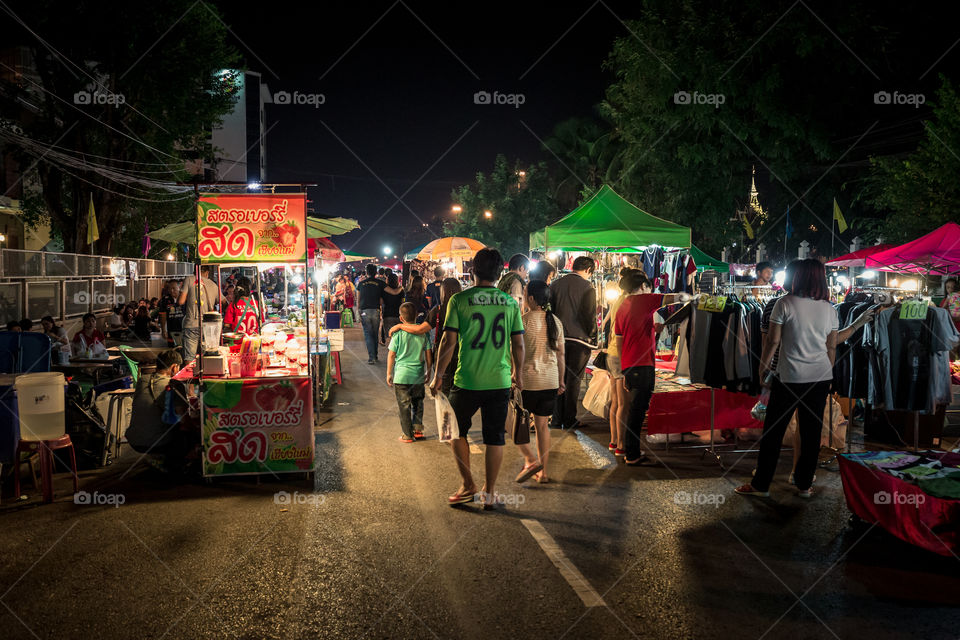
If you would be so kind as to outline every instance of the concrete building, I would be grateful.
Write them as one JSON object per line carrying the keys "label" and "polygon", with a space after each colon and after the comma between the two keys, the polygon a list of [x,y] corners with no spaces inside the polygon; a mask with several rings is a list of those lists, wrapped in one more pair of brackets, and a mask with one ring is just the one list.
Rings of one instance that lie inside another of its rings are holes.
{"label": "concrete building", "polygon": [[236,91],[238,95],[233,111],[225,116],[220,126],[211,132],[211,143],[214,148],[214,157],[205,159],[201,173],[196,165],[191,169],[194,174],[201,174],[204,182],[231,182],[246,183],[266,181],[265,104],[273,102],[268,89],[258,72],[225,70],[222,74],[232,74],[235,78]]}

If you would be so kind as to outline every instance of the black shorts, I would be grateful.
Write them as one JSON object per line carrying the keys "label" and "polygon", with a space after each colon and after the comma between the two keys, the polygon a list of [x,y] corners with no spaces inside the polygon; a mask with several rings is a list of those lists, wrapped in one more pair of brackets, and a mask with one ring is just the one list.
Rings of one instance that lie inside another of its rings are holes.
{"label": "black shorts", "polygon": [[482,436],[484,445],[505,445],[505,427],[510,389],[478,390],[463,389],[453,386],[449,395],[449,400],[458,423],[459,437],[466,438],[471,425],[472,418],[479,408],[481,412]]}
{"label": "black shorts", "polygon": [[527,389],[522,391],[522,398],[524,409],[537,416],[552,416],[555,409],[558,396],[557,389],[528,391]]}

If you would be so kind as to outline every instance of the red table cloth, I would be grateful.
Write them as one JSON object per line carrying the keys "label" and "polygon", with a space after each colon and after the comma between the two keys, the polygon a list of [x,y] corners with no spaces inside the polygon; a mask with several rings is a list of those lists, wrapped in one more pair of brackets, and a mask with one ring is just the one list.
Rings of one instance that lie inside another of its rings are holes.
{"label": "red table cloth", "polygon": [[917,484],[892,474],[895,470],[895,462],[881,463],[881,467],[870,464],[868,459],[877,455],[893,458],[901,454],[908,465],[932,458],[944,459],[944,464],[956,464],[952,457],[960,455],[943,452],[925,452],[918,462],[918,456],[909,452],[867,452],[855,454],[844,454],[838,457],[844,493],[849,509],[864,521],[877,524],[893,535],[911,544],[944,556],[960,554],[960,500],[939,498],[928,494]]}
{"label": "red table cloth", "polygon": [[[711,422],[711,389],[694,389],[653,394],[647,416],[647,434],[683,433],[687,432],[709,430]],[[762,429],[763,423],[754,419],[749,413],[756,403],[757,399],[746,394],[734,393],[721,389],[714,389],[714,426],[716,430],[745,428]]]}

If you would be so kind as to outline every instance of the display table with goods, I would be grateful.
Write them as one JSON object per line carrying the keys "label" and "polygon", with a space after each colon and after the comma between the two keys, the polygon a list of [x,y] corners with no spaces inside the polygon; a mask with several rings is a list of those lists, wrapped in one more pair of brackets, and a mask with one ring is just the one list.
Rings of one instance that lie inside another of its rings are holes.
{"label": "display table with goods", "polygon": [[862,521],[880,526],[893,535],[911,544],[944,556],[956,556],[960,551],[960,454],[941,451],[874,451],[839,455],[838,459],[845,498],[850,511]]}
{"label": "display table with goods", "polygon": [[745,393],[735,393],[722,389],[715,389],[702,384],[691,384],[686,379],[677,378],[671,371],[657,370],[656,383],[647,418],[647,434],[676,434],[702,431],[708,429],[715,431],[743,429],[762,429],[763,423],[750,414],[758,399]]}
{"label": "display table with goods", "polygon": [[315,461],[314,408],[318,401],[311,347],[317,342],[316,315],[310,308],[306,239],[305,194],[200,194],[198,202],[198,256],[201,263],[233,268],[256,268],[255,290],[263,292],[266,279],[261,277],[265,270],[280,269],[282,278],[269,279],[283,290],[267,321],[263,303],[254,302],[246,312],[254,317],[242,319],[225,335],[219,314],[203,313],[200,356],[177,377],[199,381],[204,477],[301,472],[312,473]]}

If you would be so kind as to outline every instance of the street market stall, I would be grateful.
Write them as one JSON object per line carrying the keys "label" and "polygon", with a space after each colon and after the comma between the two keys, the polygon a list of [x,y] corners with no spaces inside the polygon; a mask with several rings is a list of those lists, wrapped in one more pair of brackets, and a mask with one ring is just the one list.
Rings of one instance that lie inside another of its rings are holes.
{"label": "street market stall", "polygon": [[906,272],[927,276],[932,275],[944,275],[957,272],[960,268],[960,224],[949,222],[937,229],[915,240],[866,257],[865,266],[885,271]]}
{"label": "street market stall", "polygon": [[940,451],[873,451],[858,453],[844,454],[838,457],[844,493],[848,507],[855,516],[866,523],[877,525],[908,543],[944,556],[956,556],[960,551],[960,454]]}
{"label": "street market stall", "polygon": [[[221,334],[220,314],[204,314],[201,335],[201,353],[193,366],[186,367],[187,374],[200,381],[200,398],[204,477],[312,471],[314,464],[314,407],[317,402],[318,361],[313,357],[319,343],[308,295],[301,311],[292,311],[286,299],[280,322],[268,322],[262,309],[254,310],[257,316],[254,328],[245,324],[235,335]],[[302,193],[272,194],[230,194],[200,193],[197,205],[197,252],[200,263],[228,267],[252,267],[263,268],[286,268],[292,264],[307,270],[306,195]]]}
{"label": "street market stall", "polygon": [[826,263],[825,266],[830,267],[865,267],[867,258],[876,254],[887,250],[895,246],[888,244],[880,244],[875,246],[864,248],[838,257]]}
{"label": "street market stall", "polygon": [[622,197],[605,184],[592,197],[555,223],[530,234],[529,243],[530,250],[545,253],[553,251],[581,251],[602,252],[617,248],[642,247],[657,245],[663,247],[688,248],[692,245],[690,228],[656,217],[640,209]]}
{"label": "street market stall", "polygon": [[485,244],[470,238],[450,236],[436,239],[425,245],[417,252],[415,258],[425,262],[434,262],[442,264],[449,275],[460,275],[464,273],[463,264],[465,260],[472,260],[473,256],[481,249],[485,248]]}

